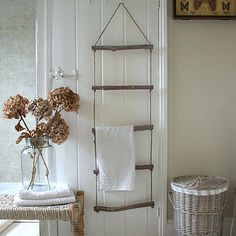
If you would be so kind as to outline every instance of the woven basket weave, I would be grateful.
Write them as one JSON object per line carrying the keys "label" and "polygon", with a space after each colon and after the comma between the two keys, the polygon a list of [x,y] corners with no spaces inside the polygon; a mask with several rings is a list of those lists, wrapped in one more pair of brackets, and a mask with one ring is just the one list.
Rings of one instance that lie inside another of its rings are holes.
{"label": "woven basket weave", "polygon": [[228,180],[221,177],[211,176],[182,176],[173,179],[171,186],[174,193],[170,195],[170,199],[172,203],[174,208],[174,212],[176,235],[179,236],[193,235],[195,236],[199,235],[210,236],[218,236],[222,235],[223,223],[223,210],[225,205],[226,199],[226,194],[229,184]]}

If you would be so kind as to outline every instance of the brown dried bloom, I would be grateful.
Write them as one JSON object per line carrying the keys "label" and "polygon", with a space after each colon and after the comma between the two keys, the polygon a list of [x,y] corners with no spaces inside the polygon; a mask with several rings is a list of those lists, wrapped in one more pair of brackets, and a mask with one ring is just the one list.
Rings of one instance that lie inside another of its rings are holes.
{"label": "brown dried bloom", "polygon": [[40,137],[47,136],[48,134],[47,130],[48,126],[46,123],[40,123],[40,124],[36,126],[36,128],[30,131],[26,132],[22,132],[18,138],[17,138],[16,142],[17,144],[21,142],[22,140],[23,139],[31,137]]}
{"label": "brown dried bloom", "polygon": [[68,112],[72,112],[73,111],[77,112],[79,108],[80,99],[79,95],[73,92],[70,88],[66,87],[59,87],[61,88],[57,88],[49,92],[49,101],[51,105],[55,108],[60,110],[64,110]]}
{"label": "brown dried bloom", "polygon": [[60,118],[58,121],[54,122],[53,122],[48,131],[49,131],[49,136],[52,140],[52,142],[59,144],[60,144],[66,141],[69,135],[69,127],[66,123],[64,119]]}
{"label": "brown dried bloom", "polygon": [[41,119],[44,118],[46,119],[51,116],[52,112],[52,106],[51,108],[50,104],[48,100],[41,99],[43,98],[39,98],[31,101],[28,105],[28,111],[37,118]]}
{"label": "brown dried bloom", "polygon": [[20,120],[17,124],[16,126],[15,124],[15,129],[18,133],[19,132],[25,129],[20,123]]}
{"label": "brown dried bloom", "polygon": [[[47,100],[40,98],[32,100],[30,104],[28,99],[20,95],[14,97],[10,97],[5,103],[3,108],[3,112],[4,118],[10,119],[14,118],[19,119],[17,124],[15,126],[16,131],[20,132],[23,131],[18,138],[16,142],[17,143],[21,142],[22,139],[32,137],[42,137],[47,136],[52,139],[52,142],[60,144],[66,141],[69,135],[69,127],[66,123],[64,119],[61,118],[61,111],[78,111],[80,100],[79,95],[73,92],[70,88],[66,87],[61,87],[51,91],[49,94],[49,99]],[[24,118],[28,112],[29,112],[38,119],[36,127],[33,129],[29,129],[24,119]],[[42,122],[38,124],[39,120]]]}
{"label": "brown dried bloom", "polygon": [[24,138],[28,138],[31,137],[29,133],[27,132],[22,132],[18,138],[17,137],[16,144],[19,144]]}
{"label": "brown dried bloom", "polygon": [[37,125],[36,129],[40,134],[41,132],[41,136],[46,136],[47,134],[48,125],[45,123],[39,123],[41,124]]}
{"label": "brown dried bloom", "polygon": [[40,137],[47,136],[47,124],[45,123],[40,123],[40,124],[36,126],[36,128],[30,131],[30,136],[33,137]]}
{"label": "brown dried bloom", "polygon": [[3,117],[7,119],[13,119],[11,118],[18,119],[22,117],[25,117],[27,113],[27,106],[29,102],[30,101],[26,98],[18,94],[16,96],[12,96],[4,103],[3,110]]}

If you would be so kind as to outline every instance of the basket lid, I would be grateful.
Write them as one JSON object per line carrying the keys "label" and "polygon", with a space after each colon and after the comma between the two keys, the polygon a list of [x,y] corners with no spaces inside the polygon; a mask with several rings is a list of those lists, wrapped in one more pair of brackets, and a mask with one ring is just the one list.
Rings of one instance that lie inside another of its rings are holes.
{"label": "basket lid", "polygon": [[209,195],[213,195],[221,193],[227,191],[227,190],[229,186],[229,181],[226,179],[222,177],[216,176],[181,176],[173,179],[172,183],[171,181],[171,186],[174,191],[183,193],[188,194],[204,196]]}

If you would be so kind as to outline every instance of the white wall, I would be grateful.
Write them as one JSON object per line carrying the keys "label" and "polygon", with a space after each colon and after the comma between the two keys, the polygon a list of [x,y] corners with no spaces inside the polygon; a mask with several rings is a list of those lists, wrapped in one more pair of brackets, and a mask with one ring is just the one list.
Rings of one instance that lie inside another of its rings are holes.
{"label": "white wall", "polygon": [[[100,1],[94,0],[89,1],[81,0],[54,0],[52,6],[52,68],[60,65],[68,75],[76,66],[79,71],[79,90],[81,98],[81,106],[79,113],[78,131],[74,128],[73,132],[78,132],[78,156],[74,156],[74,152],[69,146],[65,147],[67,151],[67,167],[62,175],[75,189],[77,185],[74,177],[77,171],[76,166],[78,157],[78,187],[85,192],[85,234],[89,236],[121,235],[138,236],[154,236],[158,234],[158,225],[157,208],[145,208],[113,213],[96,213],[93,209],[95,202],[95,177],[93,173],[94,165],[94,157],[93,136],[91,130],[93,126],[93,93],[91,88],[93,84],[93,54],[91,47],[94,43],[119,2],[115,0]],[[98,125],[146,124],[149,120],[148,111],[148,93],[144,92],[108,92],[101,95],[97,91],[97,105],[98,109],[97,120]],[[97,84],[143,84],[149,83],[148,71],[149,67],[147,51],[133,52],[105,53],[97,52]],[[126,3],[132,14],[155,47],[153,54],[153,83],[155,87],[153,94],[153,123],[157,128],[157,102],[158,72],[157,68],[158,24],[158,6],[155,1],[144,0],[127,0]],[[146,42],[121,8],[104,38],[104,44],[142,44]],[[150,200],[150,184],[148,172],[137,172],[135,191],[128,193],[99,193],[99,203],[109,205],[119,205],[135,203]],[[137,164],[142,164],[148,162],[149,148],[149,140],[148,131],[141,134],[135,134],[137,146]],[[157,205],[157,167],[153,176],[154,198]],[[69,229],[64,230],[61,221],[59,227],[59,235],[69,234]],[[157,145],[153,146],[154,164],[157,166]],[[157,130],[155,127],[154,136],[154,144],[157,143]]]}
{"label": "white wall", "polygon": [[[169,4],[168,37],[168,50],[169,96],[169,120],[168,127],[169,131],[168,162],[168,171],[169,183],[174,176],[198,174],[224,176],[230,180],[230,191],[228,202],[225,213],[226,216],[232,216],[233,210],[233,196],[232,192],[236,185],[236,87],[236,23],[234,20],[230,21],[214,20],[172,20],[172,8]],[[169,209],[169,218],[173,217]]]}

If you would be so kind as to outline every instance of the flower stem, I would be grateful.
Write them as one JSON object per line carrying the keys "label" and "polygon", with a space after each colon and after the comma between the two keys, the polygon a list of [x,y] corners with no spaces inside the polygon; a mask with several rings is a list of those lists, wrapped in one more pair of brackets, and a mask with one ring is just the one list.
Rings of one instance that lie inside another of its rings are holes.
{"label": "flower stem", "polygon": [[27,125],[22,116],[20,116],[20,120],[23,121],[24,124],[26,129],[27,129],[28,132],[30,132],[30,131]]}
{"label": "flower stem", "polygon": [[45,173],[45,175],[47,179],[49,189],[51,190],[51,188],[49,178],[49,170],[47,166],[47,164],[43,156],[42,151],[42,150],[38,148],[38,150],[42,159],[44,165],[46,170]]}
{"label": "flower stem", "polygon": [[35,155],[35,154],[34,152],[33,159],[33,163],[32,170],[31,179],[29,184],[27,188],[28,191],[31,187],[32,190],[35,182],[36,168],[37,163],[39,160],[39,156],[38,154],[36,158]]}

